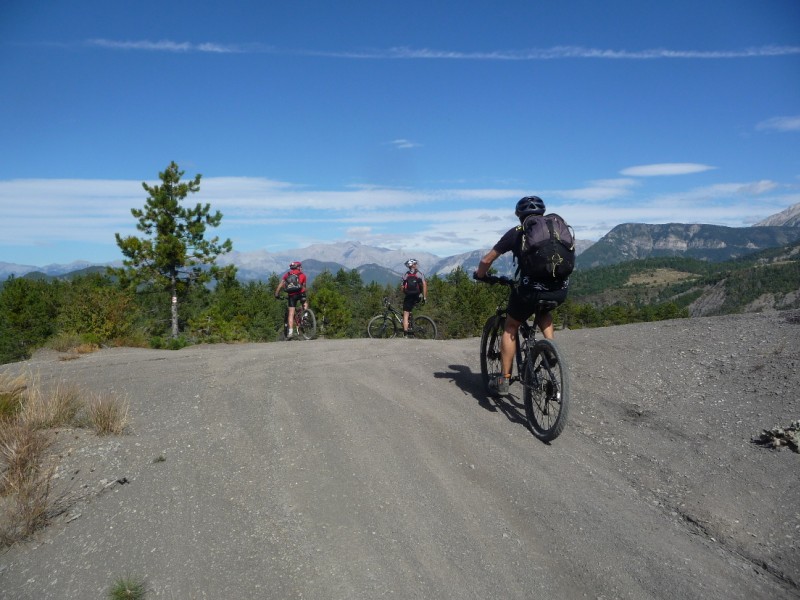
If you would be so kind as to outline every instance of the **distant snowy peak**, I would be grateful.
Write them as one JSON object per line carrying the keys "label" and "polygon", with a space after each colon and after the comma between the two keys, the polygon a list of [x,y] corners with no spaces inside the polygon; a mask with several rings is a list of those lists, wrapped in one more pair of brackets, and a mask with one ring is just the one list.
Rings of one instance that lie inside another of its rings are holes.
{"label": "distant snowy peak", "polygon": [[80,261],[75,261],[68,264],[50,264],[38,269],[49,275],[58,276],[88,268],[94,266],[105,266],[103,265],[98,265],[87,261],[79,260]]}
{"label": "distant snowy peak", "polygon": [[36,266],[15,264],[13,263],[0,262],[0,278],[4,280],[13,275],[18,277],[27,273],[41,270],[41,268]]}
{"label": "distant snowy peak", "polygon": [[0,280],[6,280],[9,276],[21,277],[29,273],[39,272],[51,276],[59,276],[83,270],[92,267],[121,266],[121,261],[116,261],[112,263],[94,263],[86,261],[75,261],[68,264],[51,264],[44,266],[23,265],[3,262],[0,262]]}
{"label": "distant snowy peak", "polygon": [[313,259],[318,261],[336,263],[347,269],[355,269],[364,265],[374,264],[395,271],[405,271],[404,263],[409,258],[416,258],[422,267],[429,267],[441,260],[438,256],[428,253],[410,253],[406,251],[369,246],[356,242],[339,242],[328,244],[315,244],[294,250],[272,253],[262,250],[251,252],[232,252],[220,258],[218,262],[223,265],[230,264],[251,269],[259,268],[268,271],[281,272],[287,269],[290,262]]}

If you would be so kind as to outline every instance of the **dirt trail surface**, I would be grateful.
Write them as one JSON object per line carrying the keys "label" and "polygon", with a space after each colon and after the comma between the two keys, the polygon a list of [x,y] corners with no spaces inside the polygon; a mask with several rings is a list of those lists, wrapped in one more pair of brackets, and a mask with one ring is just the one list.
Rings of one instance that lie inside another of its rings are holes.
{"label": "dirt trail surface", "polygon": [[400,599],[575,598],[606,599],[783,599],[800,597],[800,453],[767,449],[750,441],[762,431],[800,418],[800,315],[795,312],[685,320],[556,333],[572,374],[572,408],[566,432],[549,446],[537,441],[526,428],[518,384],[504,401],[487,399],[479,379],[478,340],[434,341],[363,339],[193,347],[175,352],[138,349],[108,349],[67,362],[47,353],[4,370],[29,369],[46,381],[72,381],[97,392],[113,392],[129,399],[134,426],[128,435],[101,438],[83,431],[60,431],[56,447],[61,457],[56,488],[72,497],[72,507],[44,531],[0,554],[0,597],[8,599],[102,598],[115,580],[127,574],[146,578],[152,598]]}

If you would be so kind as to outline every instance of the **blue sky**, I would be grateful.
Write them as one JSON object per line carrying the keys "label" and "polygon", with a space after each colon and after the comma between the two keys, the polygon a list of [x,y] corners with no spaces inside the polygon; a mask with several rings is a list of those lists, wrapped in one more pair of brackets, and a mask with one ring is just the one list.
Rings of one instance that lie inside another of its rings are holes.
{"label": "blue sky", "polygon": [[202,2],[6,0],[0,8],[0,261],[36,265],[84,260],[104,262],[121,258],[113,233],[135,234],[131,208],[144,206],[143,180],[152,184],[173,159],[189,177],[202,173],[201,190],[190,202],[208,202],[225,216],[213,234],[232,239],[236,251],[275,251],[346,240],[443,256],[490,247],[514,221],[513,207],[520,195],[537,194],[575,226],[579,238],[597,239],[621,222],[692,222],[744,227],[800,202],[800,4],[797,0],[619,1],[384,1]]}

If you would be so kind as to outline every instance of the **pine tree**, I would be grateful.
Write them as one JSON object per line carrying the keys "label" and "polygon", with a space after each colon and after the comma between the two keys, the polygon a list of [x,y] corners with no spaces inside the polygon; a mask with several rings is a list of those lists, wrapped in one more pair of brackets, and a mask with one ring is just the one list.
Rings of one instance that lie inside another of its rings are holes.
{"label": "pine tree", "polygon": [[171,301],[171,333],[173,338],[178,338],[178,295],[193,285],[202,285],[220,276],[222,271],[233,271],[234,267],[218,268],[215,263],[217,256],[233,250],[230,239],[220,243],[218,237],[209,240],[205,238],[206,228],[219,226],[223,215],[218,211],[211,215],[210,204],[198,204],[193,208],[182,207],[181,203],[188,195],[199,192],[201,175],[188,182],[180,182],[185,171],[180,171],[176,162],[171,162],[168,168],[159,174],[162,184],[153,186],[142,183],[144,190],[149,194],[144,209],[131,208],[131,213],[138,221],[137,227],[146,237],[129,236],[124,238],[115,233],[116,241],[125,258],[123,262],[125,268],[113,270],[123,284],[136,285],[146,283],[169,292]]}

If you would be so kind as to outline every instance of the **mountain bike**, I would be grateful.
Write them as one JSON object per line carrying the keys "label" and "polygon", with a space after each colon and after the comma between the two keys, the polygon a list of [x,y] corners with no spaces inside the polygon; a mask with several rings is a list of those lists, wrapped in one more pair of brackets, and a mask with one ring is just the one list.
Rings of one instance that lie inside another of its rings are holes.
{"label": "mountain bike", "polygon": [[[516,373],[512,372],[510,384],[518,381],[522,384],[525,410],[529,426],[534,436],[545,442],[552,441],[562,433],[566,425],[568,415],[570,382],[566,360],[552,340],[535,338],[535,313],[530,320],[521,324],[516,343],[515,361],[511,364]],[[485,323],[480,342],[480,362],[482,378],[487,390],[491,379],[502,372],[501,351],[501,341],[507,315],[506,307],[502,304]],[[487,276],[480,281],[492,284],[515,285],[514,281],[506,277]],[[556,308],[552,302],[541,301],[537,310],[543,312]]]}
{"label": "mountain bike", "polygon": [[[293,328],[296,336],[299,336],[306,340],[312,339],[316,336],[317,326],[316,317],[313,311],[309,308],[303,308],[303,304],[299,303],[295,308]],[[287,299],[286,309],[284,313],[283,322],[283,340],[291,339],[288,336],[288,324],[289,308]],[[283,299],[277,297],[275,299]]]}
{"label": "mountain bike", "polygon": [[[369,338],[395,338],[398,332],[398,327],[402,333],[402,312],[398,312],[391,304],[388,297],[383,297],[384,312],[373,317],[368,324],[367,331]],[[422,339],[436,339],[438,332],[436,324],[430,317],[422,315],[415,318],[411,311],[408,322],[408,336]]]}

